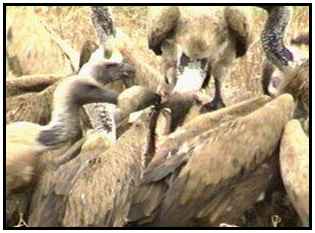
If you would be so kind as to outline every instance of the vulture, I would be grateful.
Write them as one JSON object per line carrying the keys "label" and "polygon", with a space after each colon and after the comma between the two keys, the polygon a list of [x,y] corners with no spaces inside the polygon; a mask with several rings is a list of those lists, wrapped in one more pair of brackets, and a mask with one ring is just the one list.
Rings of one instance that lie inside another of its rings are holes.
{"label": "vulture", "polygon": [[[43,126],[35,123],[27,122],[19,122],[11,123],[6,126],[6,187],[8,192],[29,184],[33,179],[33,175],[36,174],[36,163],[38,155],[48,150],[54,149],[67,142],[76,140],[81,133],[79,121],[79,108],[84,104],[95,102],[100,102],[117,103],[118,93],[104,89],[100,83],[90,77],[82,77],[72,76],[62,81],[57,87],[54,93],[53,100],[53,108],[51,121],[46,125]],[[111,66],[105,66],[105,70],[111,70]]]}
{"label": "vulture", "polygon": [[252,40],[251,25],[251,18],[252,10],[250,7],[220,6],[213,6],[209,7],[199,6],[164,6],[158,7],[154,6],[150,11],[150,16],[148,28],[148,47],[157,55],[161,55],[163,59],[163,68],[167,90],[172,89],[173,92],[194,92],[207,85],[212,74],[215,82],[215,95],[212,101],[204,106],[203,111],[208,110],[214,110],[225,106],[221,94],[222,79],[229,74],[229,67],[237,57],[241,57],[245,55]]}
{"label": "vulture", "polygon": [[[239,216],[242,211],[256,201],[261,191],[265,190],[267,181],[266,174],[271,175],[271,170],[263,172],[259,179],[256,172],[269,166],[264,163],[271,158],[278,146],[286,123],[292,118],[295,105],[292,95],[285,94],[251,112],[239,117],[235,117],[230,120],[226,119],[220,124],[213,124],[213,127],[192,138],[192,132],[183,132],[169,137],[175,144],[176,136],[181,143],[172,149],[172,145],[167,146],[169,151],[165,157],[160,160],[149,164],[144,173],[142,186],[135,198],[129,217],[131,222],[156,226],[216,226],[232,216]],[[156,145],[156,155],[166,152],[162,145]],[[213,112],[213,120],[218,122],[220,118]],[[194,130],[189,127],[186,131]],[[186,133],[186,140],[182,140]],[[228,115],[222,112],[221,116]]]}
{"label": "vulture", "polygon": [[41,181],[41,187],[37,188],[33,198],[29,223],[32,226],[111,226],[120,227],[126,224],[128,214],[133,195],[137,188],[137,184],[141,183],[141,177],[147,158],[151,156],[154,145],[154,130],[157,118],[158,108],[152,106],[145,109],[135,116],[131,117],[133,122],[132,126],[107,150],[98,145],[88,148],[84,148],[76,158],[64,164],[57,169],[47,188],[47,180]]}
{"label": "vulture", "polygon": [[[31,215],[28,220],[31,226],[60,226],[67,202],[67,198],[70,194],[73,186],[81,179],[83,179],[82,174],[89,169],[89,164],[112,148],[118,147],[115,153],[113,151],[113,158],[108,155],[104,155],[107,161],[104,170],[108,175],[121,169],[120,164],[126,170],[133,166],[133,159],[128,159],[112,167],[112,162],[125,159],[126,157],[117,156],[118,151],[125,156],[130,156],[125,151],[134,151],[131,145],[130,147],[126,144],[135,142],[139,144],[139,149],[144,148],[144,145],[148,142],[146,138],[142,138],[138,130],[133,137],[137,137],[137,140],[133,140],[133,138],[125,137],[124,141],[120,142],[122,137],[131,130],[135,130],[130,121],[132,117],[136,122],[137,118],[129,116],[133,112],[141,110],[153,104],[159,104],[161,98],[152,91],[140,86],[133,86],[120,93],[117,100],[117,104],[118,108],[115,117],[117,121],[117,132],[118,139],[116,143],[104,139],[104,134],[99,131],[92,130],[81,140],[76,143],[62,156],[57,158],[59,160],[54,159],[54,165],[53,169],[47,169],[42,173],[40,178],[37,183],[35,191],[33,194],[30,210]],[[104,183],[104,176],[93,176],[94,181]],[[115,183],[114,179],[112,184],[107,187],[112,189],[115,185],[119,185],[119,182]],[[141,115],[146,113],[142,112],[137,115],[142,120]],[[93,191],[97,196],[97,191],[93,187]],[[155,110],[150,108],[146,111],[154,111]],[[143,152],[139,150],[139,155]],[[47,208],[51,210],[47,213]],[[86,185],[81,186],[84,189]],[[132,152],[131,157],[135,154]],[[99,194],[103,193],[102,190]],[[109,161],[112,159],[115,161]],[[108,195],[106,198],[110,198]]]}

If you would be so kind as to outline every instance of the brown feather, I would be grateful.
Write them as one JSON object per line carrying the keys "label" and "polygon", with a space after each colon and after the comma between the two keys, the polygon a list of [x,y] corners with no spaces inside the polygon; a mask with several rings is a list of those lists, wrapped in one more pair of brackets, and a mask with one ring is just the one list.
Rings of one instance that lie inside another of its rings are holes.
{"label": "brown feather", "polygon": [[292,120],[286,125],[281,143],[280,152],[280,164],[282,179],[290,200],[293,204],[301,219],[304,224],[309,224],[309,149],[310,151],[309,142],[309,138],[305,134],[300,123],[296,120]]}

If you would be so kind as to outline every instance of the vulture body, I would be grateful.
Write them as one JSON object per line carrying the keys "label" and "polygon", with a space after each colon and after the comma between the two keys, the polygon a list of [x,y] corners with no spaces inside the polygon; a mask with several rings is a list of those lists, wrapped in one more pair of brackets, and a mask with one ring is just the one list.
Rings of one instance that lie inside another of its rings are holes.
{"label": "vulture body", "polygon": [[[81,174],[87,169],[89,169],[89,164],[98,159],[101,154],[105,154],[110,148],[114,147],[124,153],[124,150],[131,150],[125,143],[131,143],[128,138],[123,136],[126,133],[133,127],[128,120],[129,116],[132,112],[142,110],[150,105],[159,103],[160,97],[152,91],[140,86],[134,86],[125,90],[118,96],[117,103],[118,108],[115,117],[117,121],[117,133],[118,138],[115,144],[112,141],[104,139],[104,134],[99,131],[92,130],[85,136],[85,140],[80,146],[80,151],[75,152],[75,158],[65,163],[63,159],[60,159],[61,163],[57,164],[57,169],[47,169],[41,177],[35,191],[32,199],[31,212],[29,223],[32,226],[58,226],[62,225],[66,201],[72,190],[73,185],[80,179],[84,179]],[[116,166],[108,165],[106,171],[112,170],[117,175],[115,170],[120,169],[119,165],[126,166],[133,166],[132,160],[120,163]],[[95,182],[103,182],[103,177],[94,177]],[[122,159],[117,154],[113,159]],[[73,215],[71,221],[80,221],[75,219]],[[138,139],[139,143],[145,143],[139,138]],[[46,208],[51,209],[48,215]],[[115,182],[111,184],[115,187]],[[126,139],[119,139],[123,137]],[[120,148],[122,144],[124,147]]]}
{"label": "vulture body", "polygon": [[[292,95],[283,95],[249,114],[223,123],[184,143],[170,154],[167,159],[148,168],[145,173],[139,196],[135,196],[134,208],[131,209],[130,217],[131,221],[157,226],[199,226],[204,224],[208,226],[216,226],[228,216],[237,215],[256,201],[259,195],[266,187],[266,176],[272,171],[263,171],[266,167],[261,165],[274,153],[279,144],[283,130],[287,122],[292,118],[295,106]],[[255,185],[248,180],[254,174]],[[258,173],[254,172],[256,168]]]}
{"label": "vulture body", "polygon": [[[76,140],[81,133],[79,119],[79,109],[81,105],[93,102],[104,102],[117,103],[118,94],[112,91],[104,89],[97,81],[90,77],[80,78],[76,76],[72,76],[62,81],[57,87],[54,93],[52,118],[49,124],[45,126],[41,126],[37,124],[29,122],[17,122],[6,125],[6,144],[7,148],[6,157],[6,184],[8,192],[25,185],[27,186],[35,173],[33,164],[36,163],[37,156],[45,151],[53,149],[63,144],[72,140]],[[104,66],[105,70],[110,68]]]}
{"label": "vulture body", "polygon": [[[145,160],[152,152],[155,125],[157,113],[154,107],[148,107],[142,113],[129,129],[118,139],[118,141],[105,151],[96,149],[82,151],[79,156],[60,167],[59,167],[49,188],[43,183],[41,196],[36,198],[36,204],[29,221],[31,226],[114,226],[118,227],[126,224],[128,214],[133,194],[141,180]],[[48,214],[47,208],[51,208]]]}
{"label": "vulture body", "polygon": [[246,52],[251,41],[251,9],[242,7],[230,7],[214,6],[210,7],[188,6],[165,6],[161,7],[152,7],[148,29],[148,46],[158,55],[162,55],[164,61],[163,68],[166,81],[172,87],[174,92],[193,92],[208,84],[207,82],[212,74],[215,80],[215,96],[212,102],[205,106],[213,110],[224,105],[221,95],[221,87],[223,77],[228,75],[229,67],[236,58],[243,56]]}
{"label": "vulture body", "polygon": [[169,134],[162,138],[157,145],[156,153],[152,161],[146,170],[150,172],[150,169],[158,164],[164,166],[162,160],[166,160],[170,154],[174,154],[184,143],[191,141],[196,137],[201,134],[215,127],[224,122],[229,121],[237,117],[244,116],[264,105],[269,101],[270,101],[270,97],[266,96],[262,96],[260,97],[254,98],[228,107],[214,112],[199,115],[182,126],[176,129],[175,132]]}

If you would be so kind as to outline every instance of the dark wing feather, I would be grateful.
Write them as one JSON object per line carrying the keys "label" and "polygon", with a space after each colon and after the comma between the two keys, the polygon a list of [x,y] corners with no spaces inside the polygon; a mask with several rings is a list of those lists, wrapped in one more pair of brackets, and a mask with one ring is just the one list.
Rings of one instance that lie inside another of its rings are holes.
{"label": "dark wing feather", "polygon": [[180,14],[178,7],[174,6],[165,6],[163,7],[153,7],[151,11],[150,12],[150,19],[148,29],[149,30],[148,37],[148,43],[149,49],[153,50],[157,56],[162,54],[161,48],[164,40],[170,37],[175,30]]}
{"label": "dark wing feather", "polygon": [[224,16],[227,22],[230,33],[234,38],[236,42],[236,56],[239,57],[244,56],[247,51],[252,39],[251,36],[251,23],[252,23],[250,18],[249,11],[244,10],[239,7],[226,7],[224,12]]}

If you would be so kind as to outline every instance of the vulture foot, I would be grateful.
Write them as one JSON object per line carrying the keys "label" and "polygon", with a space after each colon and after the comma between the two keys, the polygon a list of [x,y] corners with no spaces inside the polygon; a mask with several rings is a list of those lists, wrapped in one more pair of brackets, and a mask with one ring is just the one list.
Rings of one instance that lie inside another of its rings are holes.
{"label": "vulture foot", "polygon": [[226,107],[226,106],[222,100],[220,99],[213,99],[212,101],[203,105],[200,110],[201,113],[205,113],[218,110],[219,109]]}

